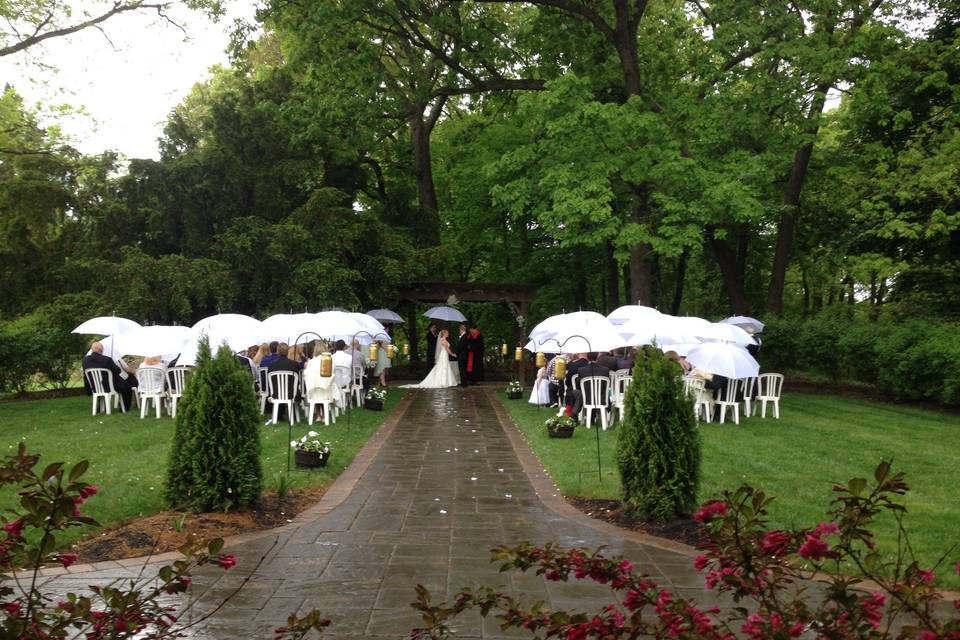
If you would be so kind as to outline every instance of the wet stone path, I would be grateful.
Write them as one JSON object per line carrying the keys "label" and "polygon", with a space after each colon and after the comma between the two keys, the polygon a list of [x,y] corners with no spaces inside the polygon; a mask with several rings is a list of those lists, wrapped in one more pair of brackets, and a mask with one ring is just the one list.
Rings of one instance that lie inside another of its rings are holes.
{"label": "wet stone path", "polygon": [[[490,549],[500,544],[556,542],[568,546],[607,546],[607,554],[623,554],[655,579],[705,603],[716,603],[701,587],[702,579],[692,568],[689,555],[659,547],[569,513],[561,514],[542,503],[497,415],[489,395],[480,389],[435,391],[418,390],[371,464],[339,505],[310,522],[230,548],[241,560],[233,571],[203,570],[196,575],[193,596],[197,599],[185,621],[216,608],[248,574],[260,556],[265,558],[242,590],[210,618],[190,631],[191,638],[272,638],[271,632],[292,612],[319,609],[333,621],[323,638],[403,638],[422,621],[410,607],[416,583],[426,585],[438,602],[463,587],[485,585],[504,589],[530,603],[541,600],[551,607],[570,607],[589,612],[611,602],[609,590],[585,583],[552,583],[532,574],[502,573],[490,561]],[[496,619],[468,612],[453,623],[457,638],[529,637],[512,631],[502,632]],[[57,579],[73,588],[123,575],[98,572]]]}

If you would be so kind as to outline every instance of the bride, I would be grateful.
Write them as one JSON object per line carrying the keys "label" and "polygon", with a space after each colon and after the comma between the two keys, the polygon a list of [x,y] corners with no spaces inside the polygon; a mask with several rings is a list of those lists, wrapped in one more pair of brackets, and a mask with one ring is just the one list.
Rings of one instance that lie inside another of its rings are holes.
{"label": "bride", "polygon": [[459,386],[459,370],[456,362],[451,362],[449,357],[455,355],[448,341],[449,330],[442,330],[438,336],[436,351],[435,364],[424,380],[414,385],[404,385],[405,388],[435,389]]}

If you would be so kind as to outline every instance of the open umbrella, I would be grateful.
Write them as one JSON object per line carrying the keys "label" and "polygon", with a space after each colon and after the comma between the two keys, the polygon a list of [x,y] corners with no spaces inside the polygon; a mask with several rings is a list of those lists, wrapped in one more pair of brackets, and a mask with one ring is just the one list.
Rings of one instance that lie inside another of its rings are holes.
{"label": "open umbrella", "polygon": [[438,306],[430,309],[422,315],[435,320],[448,321],[465,322],[466,318],[460,311],[454,308],[446,306]]}
{"label": "open umbrella", "polygon": [[734,344],[719,342],[708,342],[696,346],[690,349],[686,356],[687,361],[697,368],[709,373],[735,379],[756,377],[759,372],[759,364],[745,349]]}
{"label": "open umbrella", "polygon": [[756,340],[746,331],[740,327],[732,324],[718,323],[710,323],[699,328],[695,329],[695,335],[703,340],[708,340],[732,343],[742,346],[756,344]]}
{"label": "open umbrella", "polygon": [[139,323],[122,317],[112,316],[101,316],[87,320],[72,330],[72,333],[79,334],[84,334],[101,335],[106,336],[125,333],[141,327]]}
{"label": "open umbrella", "polygon": [[650,320],[662,315],[660,312],[653,308],[640,305],[625,305],[616,309],[607,316],[611,323],[615,325],[621,325],[633,320]]}
{"label": "open umbrella", "polygon": [[366,314],[374,318],[383,324],[384,323],[394,324],[405,323],[401,316],[392,310],[383,308],[378,309],[373,309],[366,312]]}
{"label": "open umbrella", "polygon": [[358,335],[356,338],[366,344],[373,341],[378,341],[393,342],[382,323],[372,316],[363,313],[349,312],[349,316],[353,318],[367,333]]}
{"label": "open umbrella", "polygon": [[129,332],[116,335],[114,339],[114,350],[127,355],[152,356],[171,354],[178,354],[191,336],[191,328],[181,326],[158,326],[140,327]]}
{"label": "open umbrella", "polygon": [[[302,334],[309,332],[317,331],[317,314],[307,313],[298,313],[296,314],[277,314],[269,317],[262,322],[261,327],[262,341],[274,341],[283,342],[293,345]],[[304,340],[314,339],[315,335],[310,338],[304,336]]]}
{"label": "open umbrella", "polygon": [[734,325],[742,328],[751,333],[761,333],[765,327],[764,323],[754,318],[745,316],[732,316],[720,321],[723,323]]}
{"label": "open umbrella", "polygon": [[603,316],[597,313],[580,311],[551,317],[538,325],[540,330],[536,336],[530,335],[536,351],[554,351],[552,347],[563,353],[575,353],[597,351],[609,351],[624,346],[625,342],[614,326]]}
{"label": "open umbrella", "polygon": [[190,338],[184,346],[178,361],[179,365],[192,365],[196,363],[196,356],[201,338],[207,336],[211,350],[215,352],[222,344],[226,344],[232,351],[238,351],[261,342],[262,324],[260,320],[241,314],[220,314],[202,319],[191,328]]}

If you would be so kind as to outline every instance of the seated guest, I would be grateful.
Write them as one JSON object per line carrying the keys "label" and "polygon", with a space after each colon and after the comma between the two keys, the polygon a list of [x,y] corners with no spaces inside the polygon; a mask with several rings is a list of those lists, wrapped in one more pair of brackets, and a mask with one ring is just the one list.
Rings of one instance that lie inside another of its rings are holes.
{"label": "seated guest", "polygon": [[597,359],[596,363],[607,368],[611,371],[616,371],[618,368],[618,358],[612,354],[606,352],[602,352]]}
{"label": "seated guest", "polygon": [[[352,368],[354,361],[352,354],[347,352],[344,340],[337,340],[334,346],[334,352],[332,355],[334,369],[334,373],[338,386],[342,389],[347,389],[352,381]],[[345,367],[347,371],[335,369],[336,367]]]}
{"label": "seated guest", "polygon": [[[131,405],[132,391],[138,384],[135,374],[135,370],[127,366],[122,360],[115,361],[103,354],[103,346],[101,342],[96,341],[91,344],[90,352],[82,359],[82,367],[84,371],[91,369],[107,369],[110,373],[114,390],[119,393],[123,403],[122,407],[125,412]],[[93,390],[86,375],[84,375],[84,384],[87,395],[92,395]],[[104,378],[103,383],[108,388],[108,382]]]}
{"label": "seated guest", "polygon": [[[578,368],[579,382],[589,377],[601,377],[609,380],[610,373],[610,369],[602,365],[597,362],[598,358],[597,354],[591,353],[590,361],[582,363]],[[584,403],[594,404],[594,399],[589,396],[591,391],[589,387],[586,389],[587,395],[582,397],[580,386],[578,381],[577,389],[573,390],[568,397],[566,402],[569,414],[577,420]],[[609,404],[609,384],[607,398],[601,398],[597,399],[599,404]]]}
{"label": "seated guest", "polygon": [[617,359],[617,363],[616,370],[632,370],[634,365],[635,349],[622,349],[620,354]]}
{"label": "seated guest", "polygon": [[[306,362],[303,371],[305,393],[307,401],[328,401],[337,407],[341,403],[339,386],[335,377],[325,377],[321,375],[321,356],[325,348],[316,350],[317,355]],[[317,413],[314,419],[320,419],[324,416],[319,412],[323,409],[323,404],[318,404],[315,409]]]}
{"label": "seated guest", "polygon": [[[286,344],[280,343],[277,348],[277,357],[271,363],[268,368],[268,375],[279,371],[286,372],[299,373],[303,368],[302,363],[297,363],[288,358],[289,348]],[[299,380],[295,377],[288,387],[287,392],[297,403],[301,399]],[[277,389],[273,387],[271,397],[276,398],[278,397]]]}
{"label": "seated guest", "polygon": [[161,356],[149,356],[144,359],[140,364],[138,368],[141,367],[154,367],[165,368]]}
{"label": "seated guest", "polygon": [[690,373],[691,365],[674,351],[671,350],[664,353],[664,356],[669,360],[677,364],[677,366],[681,375],[686,375]]}
{"label": "seated guest", "polygon": [[256,353],[252,357],[253,362],[259,367],[263,359],[270,353],[269,349],[269,345],[267,343],[263,343],[258,346]]}
{"label": "seated guest", "polygon": [[568,362],[565,377],[565,391],[568,393],[574,390],[573,381],[573,377],[577,374],[579,369],[589,363],[586,353],[578,353],[572,360]]}
{"label": "seated guest", "polygon": [[551,407],[559,405],[559,398],[562,381],[557,381],[556,376],[557,356],[551,356],[546,366],[545,377],[548,383],[549,403]]}
{"label": "seated guest", "polygon": [[259,366],[262,367],[269,368],[270,364],[279,357],[278,351],[279,347],[279,343],[276,341],[271,341],[268,346],[269,353],[261,359]]}

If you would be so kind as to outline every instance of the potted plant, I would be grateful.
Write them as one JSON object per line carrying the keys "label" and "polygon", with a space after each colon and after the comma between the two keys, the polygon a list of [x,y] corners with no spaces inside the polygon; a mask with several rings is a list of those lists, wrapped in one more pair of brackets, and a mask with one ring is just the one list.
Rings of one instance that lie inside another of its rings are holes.
{"label": "potted plant", "polygon": [[310,468],[322,467],[326,466],[328,460],[331,452],[331,447],[329,442],[324,442],[319,439],[317,431],[310,431],[300,439],[291,440],[290,446],[295,449],[295,460],[296,466]]}
{"label": "potted plant", "polygon": [[574,420],[570,417],[565,415],[560,415],[552,417],[545,421],[545,425],[550,438],[568,438],[572,437],[576,424]]}
{"label": "potted plant", "polygon": [[375,387],[368,390],[368,391],[365,397],[364,408],[372,410],[379,411],[383,409],[383,405],[387,395],[387,389],[380,387]]}
{"label": "potted plant", "polygon": [[519,381],[514,380],[509,383],[506,388],[506,392],[508,399],[514,400],[522,398],[522,388],[520,385]]}

